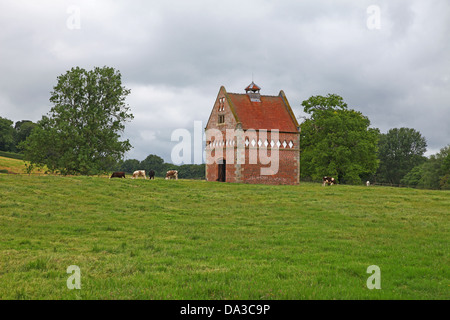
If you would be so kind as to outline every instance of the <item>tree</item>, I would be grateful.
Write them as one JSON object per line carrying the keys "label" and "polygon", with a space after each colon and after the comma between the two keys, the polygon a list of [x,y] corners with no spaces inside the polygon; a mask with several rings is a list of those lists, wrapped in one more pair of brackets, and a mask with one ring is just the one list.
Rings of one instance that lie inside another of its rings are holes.
{"label": "tree", "polygon": [[309,177],[313,180],[321,180],[323,176],[333,176],[341,183],[358,183],[375,173],[378,165],[377,155],[378,129],[371,128],[369,119],[357,111],[348,108],[342,97],[335,94],[329,94],[325,97],[321,96],[314,96],[302,102],[305,113],[310,114],[310,118],[305,120],[301,125],[300,142],[301,152],[301,178]]}
{"label": "tree", "polygon": [[380,165],[376,176],[378,181],[383,182],[388,182],[394,184],[399,184],[401,180],[411,169],[425,161],[424,153],[426,152],[426,140],[419,132],[411,128],[390,129],[386,134],[381,134],[379,142],[379,153]]}
{"label": "tree", "polygon": [[179,177],[183,179],[204,179],[205,177],[205,164],[186,164],[178,167],[179,173]]}
{"label": "tree", "polygon": [[0,151],[14,151],[14,128],[12,127],[13,121],[10,120],[2,117],[0,117]]}
{"label": "tree", "polygon": [[424,164],[415,167],[401,179],[400,183],[406,186],[411,187],[416,187],[419,185],[423,175],[424,175]]}
{"label": "tree", "polygon": [[450,190],[450,144],[444,148],[440,150],[440,154],[437,155],[438,159],[441,159],[440,178],[440,188],[446,190]]}
{"label": "tree", "polygon": [[87,175],[96,174],[107,171],[115,165],[131,147],[128,140],[120,141],[120,134],[125,128],[124,122],[131,120],[133,116],[130,112],[129,106],[125,104],[125,98],[131,92],[122,85],[120,72],[108,67],[101,68],[97,67],[90,71],[77,67],[58,77],[58,81],[51,94],[50,100],[54,105],[48,114],[42,118],[27,140],[19,144],[25,153],[25,159],[38,166],[46,165],[52,171],[59,171],[64,174],[80,174]]}
{"label": "tree", "polygon": [[141,160],[140,167],[145,170],[146,170],[147,174],[150,170],[155,170],[155,175],[160,177],[164,176],[165,177],[166,172],[164,162],[164,161],[161,157],[152,154],[148,156],[142,162]]}
{"label": "tree", "polygon": [[31,134],[32,130],[37,126],[37,124],[29,120],[22,120],[16,122],[14,128],[14,142],[16,151],[17,151],[17,147],[21,142],[25,141],[27,137]]}
{"label": "tree", "polygon": [[132,173],[136,170],[140,170],[141,168],[139,160],[135,159],[127,159],[120,164],[118,171],[123,171],[128,173]]}
{"label": "tree", "polygon": [[432,155],[423,163],[414,167],[400,182],[409,186],[416,186],[420,188],[450,190],[450,144],[439,151],[436,155]]}

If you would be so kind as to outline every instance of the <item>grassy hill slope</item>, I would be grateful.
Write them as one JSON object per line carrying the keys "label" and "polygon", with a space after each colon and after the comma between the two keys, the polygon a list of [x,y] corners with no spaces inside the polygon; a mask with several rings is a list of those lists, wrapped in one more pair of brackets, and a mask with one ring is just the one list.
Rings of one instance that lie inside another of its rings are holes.
{"label": "grassy hill slope", "polygon": [[[7,171],[8,173],[23,174],[26,172],[25,161],[17,159],[6,157],[0,156],[0,171]],[[42,174],[46,169],[44,168],[40,170],[36,169],[33,169],[32,174]]]}
{"label": "grassy hill slope", "polygon": [[[319,184],[302,184],[298,186],[275,186],[232,184],[189,180],[169,181],[161,179],[151,180],[111,179],[91,177],[31,176],[0,175],[0,299],[449,299],[449,264],[448,253],[450,192],[378,187],[339,186],[323,187]],[[382,290],[368,290],[366,269],[372,265],[380,266]],[[81,268],[81,290],[68,290],[66,284],[69,275],[65,271],[72,264]]]}
{"label": "grassy hill slope", "polygon": [[4,157],[0,156],[0,170],[15,173],[24,173],[25,171],[24,161],[22,160]]}

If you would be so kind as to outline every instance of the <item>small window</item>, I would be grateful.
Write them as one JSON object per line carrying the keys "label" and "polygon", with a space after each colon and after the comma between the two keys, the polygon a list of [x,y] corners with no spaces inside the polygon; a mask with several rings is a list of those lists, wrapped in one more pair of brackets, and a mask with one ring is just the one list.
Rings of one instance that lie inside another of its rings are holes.
{"label": "small window", "polygon": [[220,124],[224,123],[225,121],[225,115],[219,115],[218,122]]}

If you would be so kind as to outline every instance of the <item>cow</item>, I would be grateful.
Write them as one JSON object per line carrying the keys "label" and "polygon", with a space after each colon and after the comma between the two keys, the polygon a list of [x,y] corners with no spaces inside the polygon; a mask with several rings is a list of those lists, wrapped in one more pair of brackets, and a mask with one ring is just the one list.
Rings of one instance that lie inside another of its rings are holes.
{"label": "cow", "polygon": [[164,179],[168,180],[174,178],[177,180],[178,180],[178,171],[176,170],[168,170],[166,174],[166,178]]}
{"label": "cow", "polygon": [[325,186],[327,183],[327,185],[331,185],[336,184],[336,180],[332,177],[328,177],[327,176],[323,177],[323,184],[321,185]]}
{"label": "cow", "polygon": [[118,178],[125,178],[125,172],[113,172],[110,178],[109,179],[117,177]]}
{"label": "cow", "polygon": [[366,181],[366,186],[370,186],[370,181]]}
{"label": "cow", "polygon": [[154,179],[155,175],[155,171],[154,170],[150,170],[149,173],[149,179]]}
{"label": "cow", "polygon": [[133,178],[144,177],[142,178],[146,179],[146,175],[145,170],[137,170],[133,172],[132,178],[135,179]]}

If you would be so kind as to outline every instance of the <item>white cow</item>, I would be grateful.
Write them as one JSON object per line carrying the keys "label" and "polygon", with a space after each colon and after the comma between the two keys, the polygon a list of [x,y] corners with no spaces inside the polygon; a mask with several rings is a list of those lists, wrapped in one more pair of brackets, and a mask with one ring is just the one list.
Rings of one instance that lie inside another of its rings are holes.
{"label": "white cow", "polygon": [[366,181],[366,186],[370,186],[370,181]]}
{"label": "white cow", "polygon": [[144,177],[142,178],[146,179],[146,175],[145,170],[138,170],[134,171],[134,172],[132,176],[132,179],[140,177]]}

